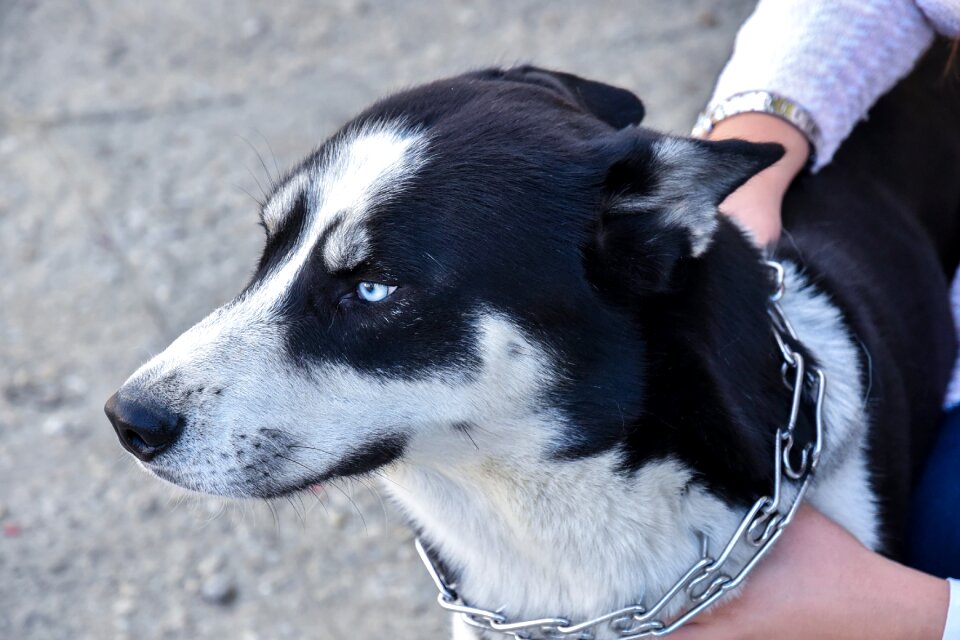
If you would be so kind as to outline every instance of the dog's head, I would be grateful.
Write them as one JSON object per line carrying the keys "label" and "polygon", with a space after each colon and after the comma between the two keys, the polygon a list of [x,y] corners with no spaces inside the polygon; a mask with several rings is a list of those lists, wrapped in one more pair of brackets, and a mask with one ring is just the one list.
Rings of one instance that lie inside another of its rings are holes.
{"label": "dog's head", "polygon": [[476,72],[417,88],[379,102],[347,125],[284,179],[262,209],[267,242],[253,279],[240,295],[196,325],[134,374],[108,402],[106,410],[124,446],[158,476],[193,490],[233,496],[276,497],[331,478],[371,471],[396,460],[439,465],[471,451],[478,437],[492,450],[525,438],[547,456],[587,455],[614,447],[625,426],[643,410],[645,343],[629,308],[674,288],[676,265],[706,253],[717,224],[716,205],[739,184],[780,156],[778,150],[739,142],[713,143],[662,136],[635,126],[643,116],[643,105],[629,92],[569,75],[524,67]]}

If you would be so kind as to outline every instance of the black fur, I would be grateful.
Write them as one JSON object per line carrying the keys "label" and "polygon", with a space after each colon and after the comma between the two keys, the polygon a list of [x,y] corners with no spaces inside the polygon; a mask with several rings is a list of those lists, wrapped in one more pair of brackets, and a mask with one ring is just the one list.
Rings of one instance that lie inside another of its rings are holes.
{"label": "black fur", "polygon": [[[677,169],[692,169],[681,193],[708,203],[704,219],[713,219],[716,204],[751,175],[779,158],[779,149],[740,142],[691,142],[677,166],[667,168],[654,153],[660,134],[633,126],[644,116],[641,102],[623,90],[531,67],[477,72],[416,88],[380,101],[345,128],[345,132],[376,121],[400,121],[429,135],[429,160],[412,178],[408,189],[379,206],[367,224],[377,258],[348,273],[327,273],[319,256],[304,271],[285,304],[289,351],[302,361],[343,361],[358,369],[416,378],[442,367],[475,367],[471,315],[484,308],[503,311],[557,355],[565,370],[546,402],[562,408],[572,426],[554,451],[558,458],[583,457],[616,448],[625,451],[624,474],[652,459],[674,456],[692,467],[705,485],[734,504],[747,504],[770,488],[773,430],[785,420],[790,397],[780,378],[780,358],[764,307],[772,286],[759,253],[730,221],[720,220],[706,253],[694,256],[689,229],[666,223],[665,211],[654,208],[626,211],[617,203],[655,193]],[[785,201],[786,237],[777,255],[794,259],[834,298],[870,355],[871,464],[892,552],[913,472],[928,447],[955,346],[943,275],[956,267],[960,205],[960,101],[942,87],[931,86],[929,69],[943,59],[939,49],[921,71],[882,100],[825,172],[800,179]],[[358,279],[398,284],[390,319],[349,298]],[[261,270],[303,222],[297,213],[269,238]],[[400,456],[400,443],[347,465],[351,471]],[[810,432],[810,416],[803,415],[800,430]],[[329,145],[305,162],[320,162]]]}
{"label": "black fur", "polygon": [[[733,228],[723,226],[718,250],[697,261],[689,257],[690,243],[682,229],[662,227],[656,211],[605,216],[604,211],[619,197],[653,190],[663,178],[651,152],[659,134],[635,128],[620,131],[553,88],[516,80],[513,72],[487,72],[443,81],[383,100],[346,127],[346,131],[370,121],[400,118],[410,126],[429,130],[430,162],[417,172],[409,189],[376,212],[369,224],[378,261],[349,274],[327,274],[318,256],[288,297],[289,345],[296,357],[349,362],[353,367],[415,377],[447,365],[472,366],[469,314],[482,307],[505,311],[567,362],[563,384],[552,391],[550,400],[564,408],[574,426],[555,453],[561,457],[589,456],[619,445],[628,451],[627,473],[650,458],[674,453],[692,465],[712,487],[735,500],[749,502],[768,481],[768,466],[748,463],[767,453],[770,425],[780,421],[786,397],[774,359],[776,347],[766,327],[763,302],[770,288],[755,252]],[[695,144],[690,145],[690,164],[706,158],[715,168],[703,184],[691,184],[690,189],[708,189],[712,207],[750,175],[778,157],[780,152],[743,143]],[[411,309],[386,321],[378,310],[337,300],[360,278],[400,283],[394,304]],[[715,341],[725,341],[724,347],[743,370],[722,372],[763,401],[741,408],[734,393],[723,399],[709,381],[719,373],[704,361]],[[749,344],[734,344],[727,335],[740,333],[746,321],[763,327]],[[685,386],[700,397],[681,404],[690,411],[678,417],[670,399],[686,395]],[[699,352],[689,352],[685,341],[713,326]],[[647,300],[644,273],[660,281],[657,295]],[[663,397],[664,380],[683,380]],[[713,426],[710,435],[695,434],[706,420]],[[751,308],[752,320],[741,317],[743,307]],[[617,103],[623,102],[622,90],[612,90]],[[730,448],[730,456],[713,455]]]}
{"label": "black fur", "polygon": [[804,264],[818,286],[831,293],[874,365],[869,379],[870,449],[872,480],[879,499],[888,550],[895,555],[902,546],[902,529],[913,478],[932,444],[944,391],[954,362],[956,344],[946,288],[960,261],[960,106],[960,81],[946,73],[950,45],[937,41],[912,74],[876,104],[829,165],[816,175],[801,175],[784,202],[784,221],[788,232],[777,251]]}
{"label": "black fur", "polygon": [[339,463],[329,470],[319,480],[324,481],[333,478],[356,476],[368,473],[401,457],[407,444],[407,439],[401,436],[387,435],[374,442],[367,443],[346,454]]}

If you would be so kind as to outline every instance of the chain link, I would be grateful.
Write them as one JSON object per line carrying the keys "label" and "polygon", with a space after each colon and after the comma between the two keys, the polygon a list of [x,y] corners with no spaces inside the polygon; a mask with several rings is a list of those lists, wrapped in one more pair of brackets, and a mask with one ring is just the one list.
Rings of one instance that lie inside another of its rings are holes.
{"label": "chain link", "polygon": [[[759,498],[748,511],[725,546],[716,557],[712,556],[706,535],[697,531],[702,556],[661,598],[648,608],[642,602],[575,624],[565,618],[547,618],[510,622],[502,613],[467,605],[444,576],[418,538],[415,542],[417,551],[439,591],[438,602],[443,609],[460,616],[464,623],[479,629],[523,640],[596,640],[598,631],[609,630],[604,636],[624,640],[636,640],[665,636],[681,627],[725,594],[739,586],[774,544],[793,519],[808,488],[820,459],[823,442],[823,405],[826,388],[826,376],[820,368],[809,365],[793,346],[801,343],[779,303],[785,294],[785,274],[782,265],[768,260],[767,265],[774,274],[774,292],[769,298],[768,309],[773,335],[783,358],[782,373],[785,383],[792,392],[791,406],[786,426],[777,429],[774,444],[774,478],[772,495]],[[805,389],[814,403],[815,429],[813,441],[806,444],[795,454],[794,449],[798,446],[795,429]],[[669,622],[660,615],[680,598],[687,606],[680,616]],[[741,548],[748,552],[740,568],[735,571],[728,568],[730,559]],[[796,489],[791,498],[785,498],[784,486],[787,482]]]}

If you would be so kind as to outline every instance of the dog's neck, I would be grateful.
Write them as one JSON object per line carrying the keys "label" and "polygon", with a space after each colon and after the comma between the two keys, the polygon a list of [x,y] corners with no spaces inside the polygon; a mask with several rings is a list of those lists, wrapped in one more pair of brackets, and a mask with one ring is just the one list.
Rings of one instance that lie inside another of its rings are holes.
{"label": "dog's neck", "polygon": [[[689,483],[692,472],[677,460],[664,460],[647,464],[630,477],[618,469],[618,454],[609,453],[583,460],[548,462],[542,452],[516,449],[522,439],[513,440],[512,451],[499,450],[498,443],[476,434],[477,447],[483,452],[489,443],[491,454],[463,464],[445,464],[443,469],[407,464],[389,470],[390,490],[422,530],[427,543],[455,577],[460,595],[470,604],[494,610],[501,608],[512,619],[564,616],[580,621],[650,597],[658,598],[699,558],[698,530],[707,533],[717,543],[735,527],[739,515],[716,498]],[[534,434],[543,425],[527,425]]]}
{"label": "dog's neck", "polygon": [[[705,534],[714,550],[724,545],[746,508],[721,487],[701,485],[703,471],[662,451],[625,473],[623,461],[663,431],[678,430],[677,437],[707,449],[686,450],[686,457],[711,456],[711,474],[750,477],[730,491],[750,494],[749,502],[770,489],[772,442],[765,433],[786,416],[789,401],[781,381],[776,349],[747,344],[753,336],[770,336],[763,295],[759,309],[743,310],[743,298],[728,303],[725,311],[708,298],[703,304],[724,315],[701,344],[690,343],[689,334],[680,339],[686,351],[668,366],[656,361],[658,385],[692,384],[694,393],[679,399],[682,406],[657,406],[658,422],[645,419],[626,432],[623,443],[604,453],[579,459],[558,459],[551,455],[551,438],[564,418],[543,413],[512,422],[475,426],[468,439],[462,435],[431,446],[445,455],[404,462],[386,470],[388,488],[422,533],[426,542],[455,579],[459,594],[471,605],[497,611],[514,620],[558,616],[580,621],[641,601],[648,605],[662,596],[699,557],[698,532]],[[834,432],[827,440],[838,444],[848,425],[861,418],[856,354],[835,310],[823,296],[802,286],[790,269],[789,306],[803,340],[817,356],[843,372],[825,406]],[[818,505],[869,543],[874,538],[867,513],[859,526],[825,500]],[[736,379],[717,381],[717,362],[746,357],[749,374]],[[765,292],[765,276],[759,275],[754,285]],[[759,396],[775,396],[765,410]],[[707,385],[689,379],[695,375],[705,377]],[[850,451],[859,451],[857,443],[844,443]],[[684,359],[693,363],[693,371],[681,366]],[[680,311],[695,318],[696,308]],[[667,440],[665,451],[678,444]],[[705,432],[717,432],[712,442]]]}
{"label": "dog's neck", "polygon": [[[459,433],[429,446],[444,455],[414,457],[388,470],[388,488],[422,532],[426,542],[456,580],[459,593],[469,605],[498,610],[512,620],[561,616],[578,622],[641,601],[648,604],[660,598],[700,557],[698,532],[706,535],[714,550],[723,546],[746,509],[704,487],[697,476],[701,472],[670,452],[674,442],[653,434],[664,426],[645,417],[632,425],[617,424],[624,441],[604,453],[578,459],[557,459],[553,446],[567,418],[540,412],[512,423],[476,424],[467,438]],[[691,303],[712,307],[702,313],[737,315],[737,322],[724,317],[699,344],[693,344],[687,332],[671,342],[684,352],[650,355],[649,394],[660,393],[658,385],[693,385],[679,407],[658,407],[659,418],[684,431],[671,437],[713,445],[710,441],[686,430],[707,428],[732,437],[731,448],[745,446],[736,421],[752,419],[732,410],[730,404],[748,405],[747,397],[761,395],[750,379],[715,385],[709,363],[699,361],[748,336],[761,336],[770,343],[752,350],[751,372],[765,384],[774,379],[782,392],[779,366],[764,307],[769,283],[754,259],[757,272],[750,297],[757,308],[745,313],[742,298],[723,304],[707,299]],[[773,466],[764,464],[750,481],[765,489]],[[746,447],[766,464],[773,445],[772,433],[765,447]],[[654,327],[652,322],[644,331],[674,331],[676,323],[669,317]],[[687,455],[720,457],[715,450],[687,451]],[[703,318],[698,308],[678,311],[689,318]],[[729,464],[749,469],[751,465],[735,455]],[[785,415],[789,398],[784,394],[776,409]],[[708,264],[702,273],[713,274]]]}

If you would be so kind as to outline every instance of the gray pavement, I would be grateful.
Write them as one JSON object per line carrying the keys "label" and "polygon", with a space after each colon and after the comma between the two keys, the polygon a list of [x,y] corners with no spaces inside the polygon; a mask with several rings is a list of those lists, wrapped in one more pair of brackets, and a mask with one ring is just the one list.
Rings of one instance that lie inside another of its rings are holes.
{"label": "gray pavement", "polygon": [[630,87],[644,99],[652,127],[687,131],[752,4],[749,0],[612,0],[608,2],[485,0],[440,3],[354,0],[281,2],[161,0],[0,0],[0,640],[110,638],[349,639],[446,637],[447,622],[433,604],[433,592],[416,559],[400,516],[363,483],[273,506],[184,498],[142,474],[122,452],[100,409],[104,400],[136,366],[240,288],[252,268],[261,240],[253,198],[278,167],[290,166],[357,110],[391,90],[491,63],[533,62]]}

